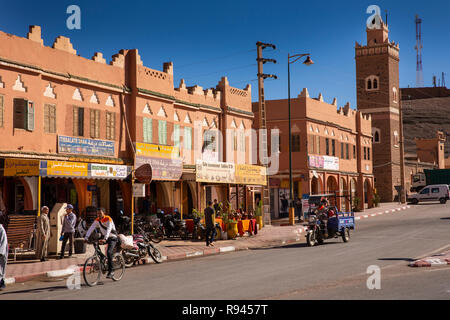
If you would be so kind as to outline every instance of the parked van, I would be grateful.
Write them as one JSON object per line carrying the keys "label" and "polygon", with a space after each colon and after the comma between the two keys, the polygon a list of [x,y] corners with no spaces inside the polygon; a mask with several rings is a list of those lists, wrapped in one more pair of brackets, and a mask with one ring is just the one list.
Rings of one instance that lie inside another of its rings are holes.
{"label": "parked van", "polygon": [[450,192],[449,185],[445,184],[441,184],[437,185],[431,185],[425,186],[420,192],[408,196],[408,201],[412,203],[412,204],[416,204],[420,202],[434,201],[438,201],[442,204],[445,204],[447,200],[449,200],[450,196]]}

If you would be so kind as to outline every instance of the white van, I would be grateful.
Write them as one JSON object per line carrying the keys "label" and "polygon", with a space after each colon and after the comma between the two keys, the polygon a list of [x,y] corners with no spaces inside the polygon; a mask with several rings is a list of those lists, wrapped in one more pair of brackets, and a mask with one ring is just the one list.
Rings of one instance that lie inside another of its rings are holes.
{"label": "white van", "polygon": [[431,185],[425,186],[420,192],[408,196],[408,201],[412,203],[412,204],[416,204],[420,202],[433,201],[438,201],[442,204],[445,204],[448,199],[449,201],[450,195],[450,190],[448,184],[440,184],[438,185]]}

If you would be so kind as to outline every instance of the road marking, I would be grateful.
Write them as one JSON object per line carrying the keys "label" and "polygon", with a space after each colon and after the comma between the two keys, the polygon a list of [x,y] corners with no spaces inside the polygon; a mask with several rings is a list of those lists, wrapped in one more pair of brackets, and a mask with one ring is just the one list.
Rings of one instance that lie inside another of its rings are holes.
{"label": "road marking", "polygon": [[386,210],[385,213],[389,213],[389,210]]}
{"label": "road marking", "polygon": [[227,246],[229,247],[222,247],[219,249],[221,253],[222,252],[228,252],[235,251],[235,247],[231,246]]}
{"label": "road marking", "polygon": [[406,210],[408,208],[406,207],[402,207],[403,210]]}
{"label": "road marking", "polygon": [[397,210],[393,209],[392,208],[391,212],[395,212]]}
{"label": "road marking", "polygon": [[383,213],[381,212],[379,213],[377,214],[379,215],[383,215]]}
{"label": "road marking", "polygon": [[397,211],[401,211],[401,208],[397,208]]}
{"label": "road marking", "polygon": [[377,215],[375,214],[371,214],[372,217]]}
{"label": "road marking", "polygon": [[367,218],[368,218],[368,215],[365,215],[362,217]]}
{"label": "road marking", "polygon": [[15,283],[15,278],[5,278],[4,280],[6,285],[13,284]]}
{"label": "road marking", "polygon": [[360,217],[355,217],[355,220],[360,220]]}
{"label": "road marking", "polygon": [[203,252],[201,251],[198,251],[194,252],[186,253],[186,257],[190,257],[199,256],[203,255]]}
{"label": "road marking", "polygon": [[411,208],[412,207],[408,205],[407,208]]}

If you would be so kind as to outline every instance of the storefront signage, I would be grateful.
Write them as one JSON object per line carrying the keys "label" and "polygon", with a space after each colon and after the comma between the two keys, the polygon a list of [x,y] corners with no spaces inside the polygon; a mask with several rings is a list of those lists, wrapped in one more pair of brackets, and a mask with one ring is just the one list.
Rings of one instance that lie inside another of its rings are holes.
{"label": "storefront signage", "polygon": [[142,164],[150,164],[152,169],[152,180],[156,180],[177,181],[181,178],[183,166],[181,159],[173,159],[148,157],[136,156],[135,168],[139,168]]}
{"label": "storefront signage", "polygon": [[236,180],[235,175],[235,163],[213,162],[209,162],[198,160],[196,164],[196,181],[199,182],[222,183],[229,183],[234,184]]}
{"label": "storefront signage", "polygon": [[40,168],[40,176],[63,176],[84,177],[88,177],[88,164],[86,163],[69,162],[59,161],[41,161]]}
{"label": "storefront signage", "polygon": [[172,146],[166,146],[153,144],[149,144],[136,142],[136,155],[139,156],[151,157],[155,158],[178,159],[179,157],[179,148]]}
{"label": "storefront signage", "polygon": [[241,164],[236,164],[235,179],[236,177],[236,184],[255,185],[267,185],[266,176],[266,168],[262,166],[251,165]]}
{"label": "storefront signage", "polygon": [[89,164],[89,168],[90,176],[94,178],[110,178],[125,179],[127,176],[127,166],[117,165],[92,164]]}
{"label": "storefront signage", "polygon": [[33,160],[13,159],[5,159],[4,168],[4,176],[39,176],[39,166],[40,160]]}
{"label": "storefront signage", "polygon": [[311,155],[309,156],[308,157],[308,161],[309,167],[324,169],[330,170],[334,170],[338,171],[339,169],[339,158],[335,157],[327,156],[317,156]]}
{"label": "storefront signage", "polygon": [[58,152],[66,154],[72,154],[89,155],[98,156],[115,157],[115,141],[97,140],[65,136],[58,136]]}

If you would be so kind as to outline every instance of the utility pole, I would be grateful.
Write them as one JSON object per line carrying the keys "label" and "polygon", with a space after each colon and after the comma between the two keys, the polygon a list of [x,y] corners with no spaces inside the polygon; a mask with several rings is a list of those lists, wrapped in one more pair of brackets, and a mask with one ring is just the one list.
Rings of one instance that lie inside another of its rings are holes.
{"label": "utility pole", "polygon": [[267,74],[263,74],[263,65],[267,62],[277,63],[275,59],[264,59],[262,56],[262,50],[268,47],[270,47],[275,50],[277,46],[271,44],[259,42],[256,43],[257,49],[258,75],[258,96],[259,98],[258,103],[259,119],[260,139],[262,139],[262,143],[263,154],[265,158],[264,161],[259,160],[266,168],[266,184],[263,188],[261,197],[263,202],[263,216],[264,224],[271,224],[270,205],[270,190],[269,186],[268,163],[267,133],[266,118],[266,110],[264,92],[264,79],[269,78],[277,79],[277,75]]}

